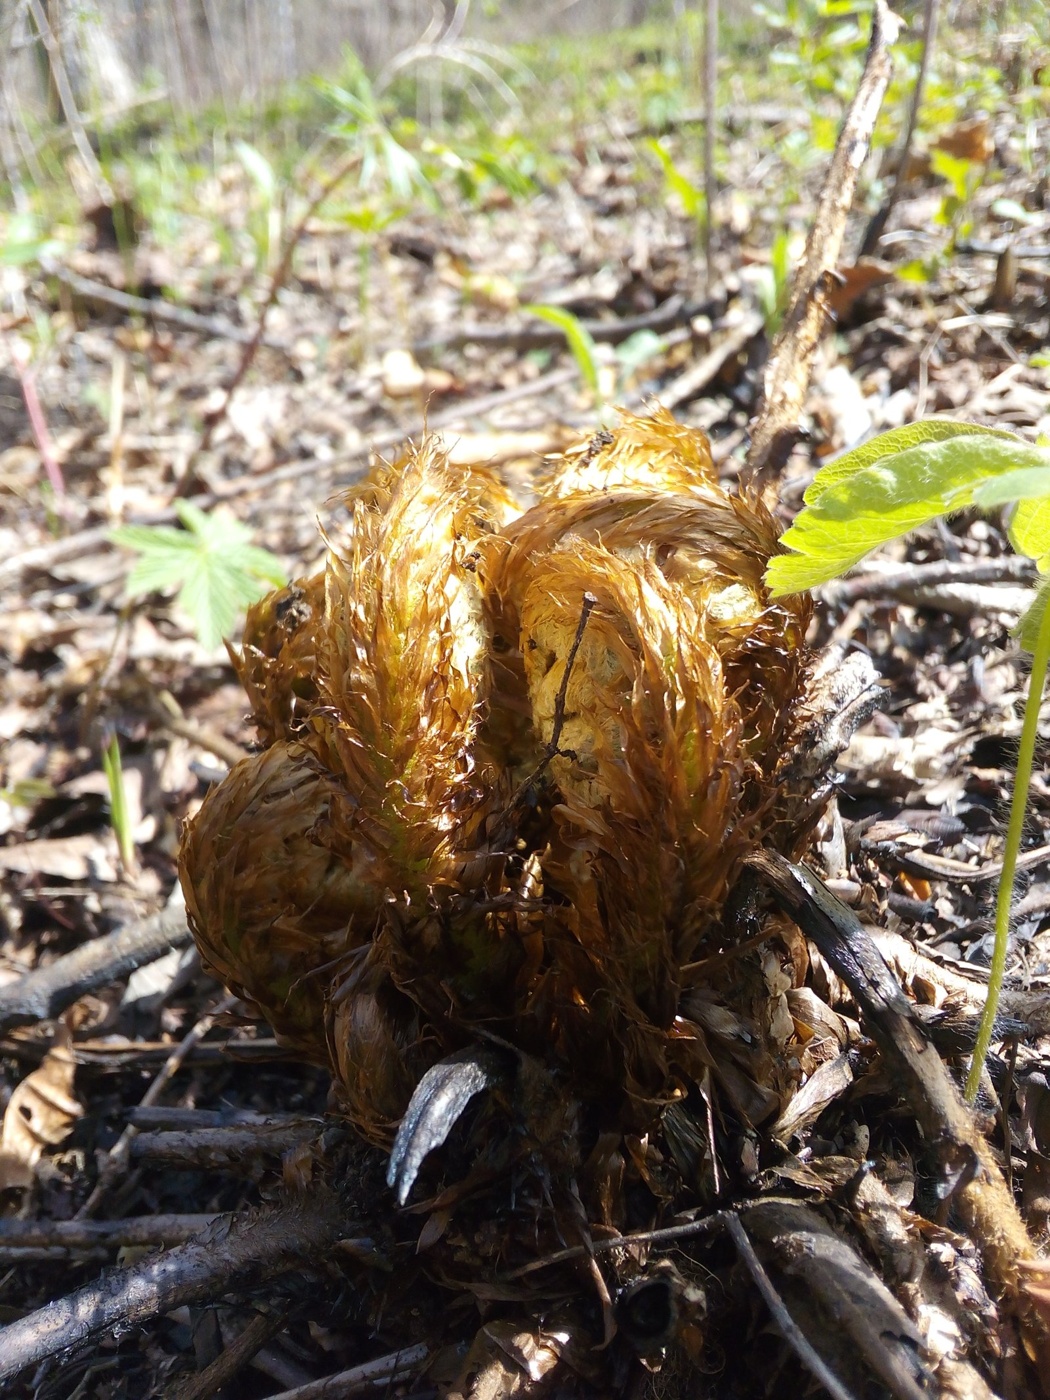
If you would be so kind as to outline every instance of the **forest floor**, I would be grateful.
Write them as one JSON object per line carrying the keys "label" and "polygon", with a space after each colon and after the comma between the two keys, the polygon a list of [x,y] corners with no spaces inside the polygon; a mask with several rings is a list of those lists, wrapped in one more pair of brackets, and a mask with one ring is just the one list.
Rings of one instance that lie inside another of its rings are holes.
{"label": "forest floor", "polygon": [[[784,279],[825,166],[822,131],[837,124],[838,98],[784,85],[759,102],[760,82],[726,92],[710,276],[695,215],[701,128],[680,111],[651,122],[631,103],[668,61],[644,39],[632,53],[632,89],[581,115],[537,154],[519,134],[530,114],[503,117],[499,163],[443,133],[427,198],[361,192],[359,170],[309,218],[246,375],[227,398],[268,291],[278,243],[301,212],[308,188],[263,200],[249,157],[207,161],[183,207],[160,209],[134,190],[132,244],[101,219],[68,225],[40,262],[5,268],[0,318],[0,993],[79,946],[162,910],[173,889],[180,825],[254,738],[244,695],[222,648],[205,645],[170,590],[129,598],[130,552],[107,537],[117,524],[172,525],[180,499],[235,516],[291,577],[313,572],[342,516],[339,493],[423,431],[439,432],[456,460],[494,463],[523,492],[544,458],[615,420],[615,407],[661,403],[709,434],[722,477],[737,478]],[[208,1219],[266,1204],[306,1177],[327,1104],[327,1076],[281,1053],[268,1028],[243,1016],[185,945],[47,1015],[0,1014],[0,1322],[9,1322],[157,1246],[185,1241]],[[942,73],[875,257],[855,258],[865,226],[892,185],[888,160],[905,98],[899,95],[851,220],[842,282],[806,406],[807,431],[779,480],[785,524],[821,462],[875,432],[941,413],[1034,436],[1050,432],[1050,91],[1041,85],[1050,54],[1023,28],[1015,35],[967,36],[967,55]],[[1020,724],[1024,664],[1011,634],[1035,571],[1011,554],[1000,519],[970,512],[915,535],[821,596],[812,641],[866,651],[885,685],[883,704],[839,761],[836,821],[827,821],[813,857],[841,898],[886,935],[883,947],[915,1002],[940,1010],[965,985],[980,1000],[990,957],[989,917]],[[165,1396],[217,1356],[251,1314],[233,1303],[220,1309],[182,1306],[141,1329],[118,1329],[65,1365],[22,1377],[27,1396]],[[245,1369],[222,1393],[247,1400],[292,1389],[387,1352],[400,1341],[366,1314],[340,1324],[336,1288],[313,1317],[292,1288]],[[1050,1221],[1049,1039],[1024,1031],[999,1054],[1013,1183],[1037,1237]],[[1050,996],[1050,781],[1036,771],[1007,980],[1013,993]],[[521,308],[558,306],[591,329],[598,394],[556,327]],[[131,845],[121,852],[103,755],[116,736]],[[837,1103],[818,1131],[841,1144],[852,1110]],[[113,292],[150,298],[150,309],[124,310]],[[423,1395],[436,1381],[408,1379],[396,1393]],[[311,157],[311,178],[342,157]]]}

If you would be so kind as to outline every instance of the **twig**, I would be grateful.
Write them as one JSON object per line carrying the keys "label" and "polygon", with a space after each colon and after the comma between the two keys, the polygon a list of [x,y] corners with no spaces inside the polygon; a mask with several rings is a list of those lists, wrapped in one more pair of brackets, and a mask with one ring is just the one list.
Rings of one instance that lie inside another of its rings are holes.
{"label": "twig", "polygon": [[272,1395],[268,1400],[337,1400],[363,1389],[374,1390],[379,1381],[391,1382],[419,1366],[430,1354],[425,1344],[416,1344],[318,1380]]}
{"label": "twig", "polygon": [[261,1159],[283,1156],[285,1152],[318,1137],[323,1128],[316,1122],[301,1119],[292,1123],[199,1128],[190,1130],[143,1131],[133,1123],[134,1136],[129,1139],[129,1155],[132,1160],[146,1159],[182,1169],[205,1170],[227,1170],[231,1167],[251,1171]]}
{"label": "twig", "polygon": [[267,296],[259,312],[256,327],[246,345],[240,361],[228,386],[222,403],[208,418],[198,449],[201,453],[209,447],[215,431],[227,413],[233,396],[253,363],[264,336],[267,317],[288,277],[297,248],[311,219],[323,203],[361,162],[361,155],[356,150],[348,156],[322,185],[287,238],[280,262],[273,274]]}
{"label": "twig", "polygon": [[0,1030],[55,1017],[88,992],[126,976],[136,969],[156,960],[172,949],[184,946],[191,941],[180,887],[176,885],[165,909],[140,922],[127,925],[106,936],[94,939],[45,967],[29,973],[18,981],[0,988]]}
{"label": "twig", "polygon": [[755,1251],[749,1236],[735,1212],[727,1211],[724,1215],[725,1228],[732,1239],[741,1259],[766,1303],[777,1327],[811,1375],[826,1389],[833,1400],[855,1400],[848,1389],[842,1384],[813,1347],[796,1323],[774,1287]]}
{"label": "twig", "polygon": [[[445,333],[415,341],[412,347],[414,355],[419,356],[437,349],[451,350],[472,344],[525,351],[566,344],[566,334],[562,328],[552,325],[541,328],[480,325],[465,325]],[[619,344],[641,330],[663,331],[686,325],[698,315],[713,314],[716,305],[710,300],[689,302],[679,295],[673,295],[650,312],[632,317],[609,319],[581,318],[579,324],[596,343]]]}
{"label": "twig", "polygon": [[182,1244],[222,1218],[216,1214],[163,1214],[103,1221],[79,1220],[34,1221],[8,1218],[0,1220],[0,1248],[60,1246],[70,1250]]}
{"label": "twig", "polygon": [[857,602],[885,598],[892,599],[914,590],[954,583],[988,584],[1008,582],[1035,583],[1037,572],[1033,561],[1017,555],[1005,555],[998,558],[954,561],[940,560],[919,564],[898,564],[866,570],[862,573],[824,585],[820,590],[820,596],[830,606],[847,607]]}
{"label": "twig", "polygon": [[938,15],[938,0],[925,0],[923,42],[919,69],[912,95],[906,130],[896,158],[893,184],[882,206],[870,221],[865,232],[858,257],[867,257],[873,254],[906,179],[914,135],[916,130],[927,76],[935,41]]}
{"label": "twig", "polygon": [[869,150],[873,130],[891,74],[889,48],[899,33],[900,22],[887,8],[884,0],[876,0],[869,48],[861,82],[843,123],[820,195],[803,258],[793,280],[791,304],[774,343],[764,377],[762,404],[752,425],[747,465],[758,478],[777,475],[795,442],[815,353],[828,316],[828,289],[834,275],[859,171]]}
{"label": "twig", "polygon": [[559,742],[565,719],[565,710],[569,681],[582,640],[588,619],[598,601],[594,594],[584,592],[580,615],[573,641],[568,654],[555,702],[551,738],[545,746],[543,755],[533,771],[524,778],[512,796],[505,811],[496,823],[492,840],[494,848],[499,849],[509,833],[511,817],[535,786],[555,757],[559,756]]}
{"label": "twig", "polygon": [[602,1253],[614,1249],[643,1245],[654,1246],[681,1242],[723,1228],[722,1213],[718,1212],[684,1224],[647,1231],[643,1231],[591,1241],[589,1245],[572,1246],[530,1262],[501,1276],[498,1281],[502,1283],[511,1282],[548,1267],[594,1254]]}
{"label": "twig", "polygon": [[[223,318],[206,316],[159,299],[136,296],[84,277],[64,267],[53,259],[47,258],[41,261],[42,271],[65,285],[76,295],[87,301],[100,303],[153,321],[166,322],[187,330],[244,344],[251,344],[255,330],[237,326]],[[285,352],[290,348],[284,339],[264,336],[262,342],[266,347]]]}
{"label": "twig", "polygon": [[287,1318],[279,1313],[256,1313],[232,1342],[225,1345],[220,1353],[203,1371],[187,1380],[174,1394],[173,1400],[207,1400],[221,1391],[268,1341],[284,1328]]}
{"label": "twig", "polygon": [[813,873],[773,852],[760,852],[748,861],[763,876],[778,904],[813,942],[853,995],[889,1069],[931,1145],[939,1149],[945,1167],[955,1178],[954,1205],[978,1247],[993,1286],[1010,1296],[1036,1354],[1048,1354],[1050,1320],[1025,1296],[1026,1268],[1050,1267],[1037,1254],[991,1149],[898,984],[856,915],[833,896]]}
{"label": "twig", "polygon": [[94,1340],[112,1327],[131,1328],[178,1307],[208,1301],[240,1285],[254,1287],[283,1272],[327,1257],[337,1239],[348,1231],[336,1198],[313,1190],[306,1201],[263,1214],[248,1215],[225,1230],[220,1223],[202,1237],[124,1270],[117,1270],[59,1300],[50,1303],[0,1330],[0,1382],[10,1381],[27,1368]]}
{"label": "twig", "polygon": [[676,378],[657,392],[655,396],[662,405],[670,409],[694,398],[705,389],[731,359],[742,351],[754,337],[761,332],[763,325],[762,317],[755,314],[746,316],[739,325],[731,329],[720,342]]}
{"label": "twig", "polygon": [[[882,859],[890,860],[903,872],[927,879],[959,880],[974,884],[986,883],[1001,877],[1004,867],[1002,859],[979,867],[970,866],[964,862],[930,853],[905,849],[892,842],[867,842],[862,839],[862,848]],[[1026,852],[1017,858],[1017,870],[1026,870],[1050,862],[1050,845],[1044,845]]]}
{"label": "twig", "polygon": [[38,394],[28,351],[21,340],[16,337],[11,340],[12,358],[20,384],[33,436],[53,492],[55,511],[62,516],[69,512],[65,484],[61,469],[55,457],[47,422]]}
{"label": "twig", "polygon": [[[227,994],[213,1010],[202,1016],[169,1055],[139,1103],[142,1108],[155,1104],[165,1086],[175,1075],[191,1051],[212,1027],[216,1019],[234,1006],[239,998]],[[76,1220],[88,1219],[99,1207],[117,1176],[127,1169],[132,1144],[140,1130],[133,1124],[128,1124],[117,1141],[102,1160],[97,1181],[90,1195],[76,1213]]]}

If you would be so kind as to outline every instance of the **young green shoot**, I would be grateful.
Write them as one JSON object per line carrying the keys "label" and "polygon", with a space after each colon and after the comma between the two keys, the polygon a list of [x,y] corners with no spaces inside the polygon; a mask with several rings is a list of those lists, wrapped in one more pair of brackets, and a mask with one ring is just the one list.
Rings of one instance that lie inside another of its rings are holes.
{"label": "young green shoot", "polygon": [[537,304],[528,304],[521,307],[523,312],[537,316],[562,331],[579,368],[582,378],[593,394],[599,410],[603,408],[599,371],[599,364],[595,343],[589,332],[575,315],[560,307]]}
{"label": "young green shoot", "polygon": [[[1008,537],[1016,550],[1034,559],[1044,577],[1050,570],[1050,445],[1029,443],[1008,432],[941,420],[928,420],[885,433],[822,468],[804,495],[805,506],[781,540],[790,550],[770,561],[766,579],[774,597],[818,586],[846,572],[873,549],[935,519],[972,505],[984,509],[1013,505]],[[1050,578],[1046,576],[1017,628],[1022,648],[1035,652],[1029,680],[996,908],[994,942],[988,993],[966,1084],[967,1101],[975,1101],[992,1037],[1007,961],[1011,906],[1037,738],[1038,721],[1050,650]]]}
{"label": "young green shoot", "polygon": [[137,869],[135,845],[125,787],[119,743],[116,733],[112,733],[102,752],[102,763],[109,791],[111,824],[116,837],[122,866],[126,875],[132,878]]}

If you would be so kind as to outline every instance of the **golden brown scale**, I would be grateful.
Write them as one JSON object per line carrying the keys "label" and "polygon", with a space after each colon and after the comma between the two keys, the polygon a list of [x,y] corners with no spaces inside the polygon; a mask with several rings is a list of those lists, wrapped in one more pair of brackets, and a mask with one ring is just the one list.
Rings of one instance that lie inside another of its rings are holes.
{"label": "golden brown scale", "polygon": [[[768,1005],[780,972],[773,956],[737,959],[714,981],[690,970],[729,938],[721,909],[749,851],[771,838],[785,848],[798,839],[774,776],[790,737],[806,669],[806,604],[769,601],[761,580],[778,532],[762,502],[727,492],[717,481],[706,438],[662,413],[633,419],[551,466],[535,506],[522,514],[488,473],[452,465],[433,442],[374,476],[348,500],[351,528],[324,573],[253,608],[239,667],[268,751],[236,768],[204,804],[185,840],[181,867],[192,925],[209,966],[259,1007],[281,1039],[332,1067],[348,1115],[370,1140],[387,1142],[421,1073],[442,1056],[491,1031],[546,1063],[616,1131],[646,1132],[666,1105],[711,1073],[744,1121],[776,1112],[778,1094],[760,1088],[779,1043]],[[720,1012],[729,977],[748,1029]]]}

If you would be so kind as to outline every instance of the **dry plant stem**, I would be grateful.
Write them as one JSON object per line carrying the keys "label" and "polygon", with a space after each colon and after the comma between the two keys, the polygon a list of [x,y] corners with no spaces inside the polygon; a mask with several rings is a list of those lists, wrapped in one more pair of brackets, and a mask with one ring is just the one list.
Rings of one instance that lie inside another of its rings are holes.
{"label": "dry plant stem", "polygon": [[381,1382],[385,1382],[384,1390],[394,1381],[422,1364],[428,1357],[428,1348],[422,1344],[417,1344],[329,1376],[271,1396],[268,1400],[333,1400],[365,1390],[374,1393]]}
{"label": "dry plant stem", "polygon": [[[887,1065],[907,1099],[928,1142],[946,1156],[951,1169],[961,1174],[952,1204],[980,1250],[990,1282],[1017,1307],[1023,1325],[1041,1352],[1050,1344],[1050,1318],[1029,1305],[1024,1298],[1024,1267],[1041,1263],[993,1153],[938,1054],[925,1035],[903,992],[855,914],[837,900],[813,873],[772,852],[762,852],[750,861],[767,883],[780,904],[848,986]],[[968,1162],[977,1170],[971,1174],[965,1169]]]}
{"label": "dry plant stem", "polygon": [[[985,883],[999,878],[1003,871],[1003,861],[999,860],[980,867],[971,866],[964,862],[945,857],[898,847],[895,842],[866,841],[862,838],[861,845],[865,851],[892,862],[895,866],[906,873],[929,879],[955,880],[975,884]],[[1050,844],[1027,851],[1016,859],[1016,870],[1027,870],[1050,862]]]}
{"label": "dry plant stem", "polygon": [[37,392],[35,378],[30,364],[28,352],[21,342],[14,341],[12,358],[20,383],[33,437],[42,460],[55,500],[55,510],[62,515],[67,513],[66,490],[61,469],[55,457],[45,415]]}
{"label": "dry plant stem", "polygon": [[202,1237],[124,1270],[114,1270],[96,1281],[21,1318],[0,1331],[0,1382],[10,1381],[26,1368],[93,1341],[112,1327],[130,1328],[181,1306],[209,1301],[242,1284],[253,1287],[300,1265],[328,1257],[336,1240],[349,1231],[335,1198],[313,1191],[307,1202],[243,1219],[230,1227],[226,1234],[215,1228]]}
{"label": "dry plant stem", "polygon": [[850,1392],[838,1379],[815,1350],[795,1322],[764,1269],[738,1216],[730,1210],[724,1214],[725,1227],[753,1281],[766,1302],[777,1328],[813,1377],[825,1388],[833,1400],[855,1400]]}
{"label": "dry plant stem", "polygon": [[[140,1108],[155,1104],[165,1086],[174,1076],[192,1050],[211,1028],[217,1018],[236,1005],[238,998],[228,994],[212,1011],[202,1016],[170,1054],[140,1102]],[[88,1198],[76,1213],[76,1220],[80,1221],[91,1217],[101,1204],[115,1179],[127,1169],[131,1145],[140,1130],[130,1123],[102,1162],[96,1184]]]}
{"label": "dry plant stem", "polygon": [[1018,859],[1023,835],[1029,787],[1034,762],[1041,705],[1050,655],[1050,607],[1044,609],[1034,652],[1025,705],[1001,875],[997,894],[994,942],[987,996],[966,1085],[966,1100],[972,1104],[976,1099],[986,1058],[990,1047],[1005,974],[1009,940],[1010,917]]}
{"label": "dry plant stem", "polygon": [[821,192],[803,258],[793,280],[791,304],[773,346],[764,377],[762,405],[753,424],[747,464],[760,479],[778,474],[796,439],[815,353],[827,319],[827,290],[838,260],[858,174],[868,153],[873,130],[891,74],[889,48],[899,33],[900,22],[887,8],[884,0],[876,0],[870,41],[864,72],[856,95],[846,115]]}
{"label": "dry plant stem", "polygon": [[733,357],[742,352],[754,337],[761,332],[764,324],[762,318],[756,314],[746,316],[739,324],[731,329],[720,342],[662,389],[656,397],[664,407],[673,408],[698,396]]}
{"label": "dry plant stem", "polygon": [[129,974],[136,969],[156,960],[173,948],[182,947],[191,942],[180,886],[176,885],[171,898],[163,910],[138,923],[127,925],[110,934],[90,941],[46,967],[39,969],[0,989],[0,1031],[58,1016],[83,995]]}
{"label": "dry plant stem", "polygon": [[858,256],[865,257],[874,253],[905,180],[926,81],[929,65],[935,42],[938,14],[938,0],[925,0],[923,43],[919,70],[912,96],[906,130],[896,160],[896,167],[892,187],[883,205],[870,222],[866,230]]}
{"label": "dry plant stem", "polygon": [[289,275],[296,250],[311,219],[324,202],[361,162],[361,154],[354,152],[338,166],[335,172],[324,182],[287,238],[280,262],[273,274],[267,297],[260,310],[255,331],[246,345],[238,366],[227,388],[223,402],[207,423],[197,451],[205,451],[210,445],[214,432],[227,413],[234,394],[253,363],[264,336],[267,317]]}

